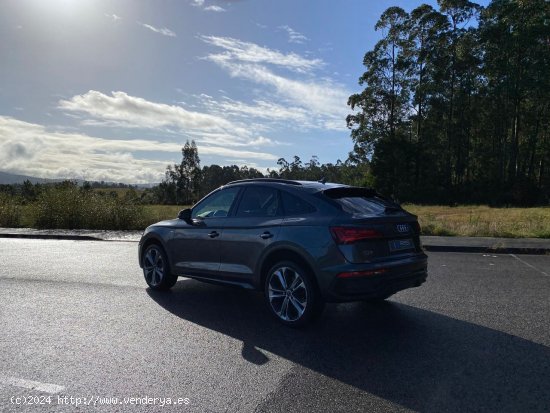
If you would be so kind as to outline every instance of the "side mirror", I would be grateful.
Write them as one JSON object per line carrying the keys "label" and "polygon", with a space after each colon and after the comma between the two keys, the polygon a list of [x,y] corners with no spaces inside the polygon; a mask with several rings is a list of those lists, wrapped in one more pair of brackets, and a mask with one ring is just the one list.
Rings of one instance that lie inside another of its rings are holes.
{"label": "side mirror", "polygon": [[192,210],[189,208],[185,208],[187,209],[182,209],[178,214],[178,218],[183,220],[187,222],[190,222],[191,220],[191,214]]}

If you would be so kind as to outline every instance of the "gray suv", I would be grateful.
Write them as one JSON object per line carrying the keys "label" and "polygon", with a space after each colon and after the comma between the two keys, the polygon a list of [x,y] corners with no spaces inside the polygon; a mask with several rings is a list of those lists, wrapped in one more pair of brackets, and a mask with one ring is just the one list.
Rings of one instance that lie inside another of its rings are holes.
{"label": "gray suv", "polygon": [[210,193],[190,209],[181,210],[177,219],[159,222],[146,228],[139,244],[139,262],[149,287],[156,290],[170,289],[181,275],[207,282],[238,286],[264,292],[270,311],[279,321],[292,326],[302,325],[321,312],[325,302],[370,301],[383,300],[400,290],[421,285],[427,278],[427,256],[423,253],[419,238],[420,228],[416,217],[370,189],[330,183],[271,179],[254,179],[231,182]]}

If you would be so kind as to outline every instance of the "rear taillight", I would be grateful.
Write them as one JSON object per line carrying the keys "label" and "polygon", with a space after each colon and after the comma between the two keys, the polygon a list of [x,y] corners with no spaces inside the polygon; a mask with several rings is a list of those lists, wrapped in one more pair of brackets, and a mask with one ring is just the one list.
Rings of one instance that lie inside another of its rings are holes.
{"label": "rear taillight", "polygon": [[415,233],[420,234],[421,230],[421,229],[420,225],[418,221],[415,221],[412,225],[414,229]]}
{"label": "rear taillight", "polygon": [[348,244],[367,239],[374,239],[383,237],[383,234],[377,230],[369,228],[347,227],[331,227],[331,232],[336,243],[341,244]]}

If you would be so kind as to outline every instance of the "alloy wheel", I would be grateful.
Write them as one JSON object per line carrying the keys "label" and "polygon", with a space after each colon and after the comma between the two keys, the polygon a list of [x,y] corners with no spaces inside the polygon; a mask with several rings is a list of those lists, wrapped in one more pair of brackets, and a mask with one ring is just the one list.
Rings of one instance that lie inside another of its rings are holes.
{"label": "alloy wheel", "polygon": [[145,255],[143,268],[144,274],[146,281],[150,286],[155,287],[160,285],[164,277],[164,269],[165,265],[163,256],[160,250],[155,246],[148,249]]}
{"label": "alloy wheel", "polygon": [[308,304],[308,291],[302,275],[292,268],[287,266],[277,268],[270,274],[268,282],[268,298],[271,308],[280,319],[289,322],[293,322],[300,319],[303,315]]}

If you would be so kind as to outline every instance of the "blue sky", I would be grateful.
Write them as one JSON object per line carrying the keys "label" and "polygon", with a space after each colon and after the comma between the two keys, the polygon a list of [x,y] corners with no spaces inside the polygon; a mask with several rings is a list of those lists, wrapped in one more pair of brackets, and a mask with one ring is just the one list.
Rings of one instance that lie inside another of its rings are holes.
{"label": "blue sky", "polygon": [[353,145],[345,123],[347,96],[360,90],[356,81],[363,71],[362,57],[381,36],[373,29],[377,19],[387,7],[398,5],[409,11],[421,3],[417,1],[313,0],[218,0],[1,0],[0,8],[0,170],[28,175],[137,183],[157,182],[162,179],[166,165],[181,160],[180,149],[187,139],[196,141],[202,164],[245,165],[263,170],[277,168],[277,158],[298,155],[306,162],[315,154],[322,163],[346,159]]}

